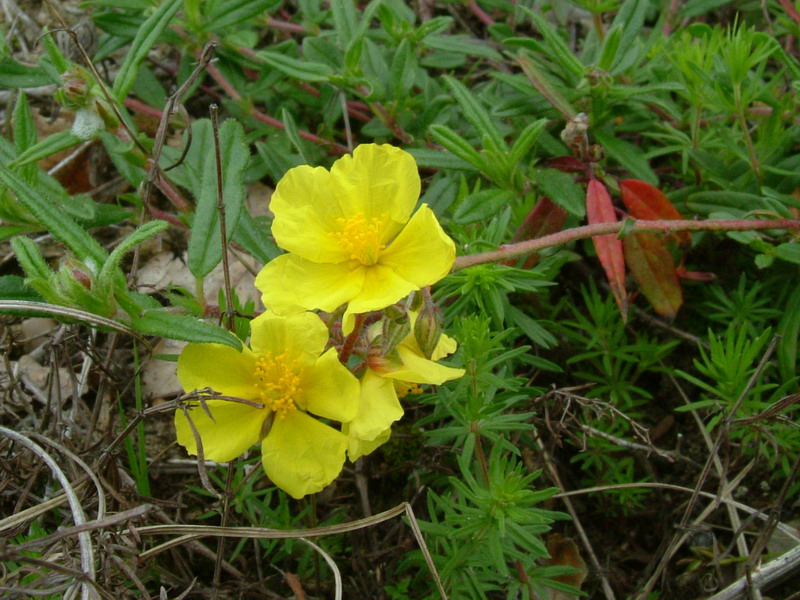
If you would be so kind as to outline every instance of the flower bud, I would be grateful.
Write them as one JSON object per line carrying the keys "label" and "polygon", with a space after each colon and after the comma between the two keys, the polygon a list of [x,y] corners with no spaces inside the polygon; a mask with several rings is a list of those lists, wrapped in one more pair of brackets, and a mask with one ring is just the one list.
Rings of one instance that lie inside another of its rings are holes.
{"label": "flower bud", "polygon": [[432,303],[428,302],[422,308],[417,317],[414,327],[414,336],[420,349],[426,358],[430,359],[441,337],[442,331],[441,317],[438,309]]}

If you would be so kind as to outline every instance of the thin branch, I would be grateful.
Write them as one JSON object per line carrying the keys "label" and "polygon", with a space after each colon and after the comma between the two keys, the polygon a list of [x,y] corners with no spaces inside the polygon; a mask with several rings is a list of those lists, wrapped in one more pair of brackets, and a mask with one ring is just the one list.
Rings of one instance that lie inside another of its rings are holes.
{"label": "thin branch", "polygon": [[457,257],[451,271],[454,272],[472,266],[492,262],[498,262],[519,257],[533,252],[600,235],[618,233],[623,231],[627,234],[643,232],[670,233],[681,231],[726,231],[781,230],[800,230],[800,220],[779,219],[775,220],[709,220],[701,221],[679,220],[640,220],[628,219],[622,222],[610,223],[600,223],[573,228],[539,238],[513,244],[501,245],[498,250]]}

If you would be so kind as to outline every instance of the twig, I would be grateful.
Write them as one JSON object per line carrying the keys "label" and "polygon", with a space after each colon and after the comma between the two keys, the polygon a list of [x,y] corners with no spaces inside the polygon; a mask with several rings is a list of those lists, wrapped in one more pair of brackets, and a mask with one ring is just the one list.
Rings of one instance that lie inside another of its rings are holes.
{"label": "twig", "polygon": [[226,326],[229,331],[235,332],[234,312],[232,304],[232,297],[230,273],[227,248],[226,210],[225,212],[223,173],[218,120],[218,107],[215,103],[209,107],[214,143],[214,149],[217,174],[217,204],[219,220],[220,240],[222,250],[223,284],[226,304],[225,308]]}
{"label": "twig", "polygon": [[792,549],[758,569],[749,573],[721,591],[706,600],[737,600],[743,597],[751,586],[756,589],[765,588],[771,584],[779,582],[783,578],[796,573],[800,566],[800,544]]}
{"label": "twig", "polygon": [[501,245],[498,250],[457,257],[450,272],[454,272],[474,265],[492,262],[499,262],[549,248],[600,235],[624,232],[626,234],[645,232],[669,233],[681,231],[746,231],[776,229],[796,230],[800,229],[800,221],[787,219],[767,220],[709,220],[701,221],[679,220],[640,220],[628,219],[622,222],[610,223],[601,223],[577,227],[539,238],[513,244]]}

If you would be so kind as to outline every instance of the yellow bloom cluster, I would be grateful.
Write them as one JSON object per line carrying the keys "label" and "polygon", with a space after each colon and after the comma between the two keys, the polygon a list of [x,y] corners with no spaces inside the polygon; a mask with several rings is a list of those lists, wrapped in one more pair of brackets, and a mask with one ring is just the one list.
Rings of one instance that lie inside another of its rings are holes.
{"label": "yellow bloom cluster", "polygon": [[[190,402],[175,414],[178,442],[192,454],[219,461],[232,460],[260,441],[263,467],[274,484],[296,498],[322,490],[338,476],[347,457],[354,462],[389,439],[391,425],[404,414],[396,392],[396,384],[438,384],[462,376],[465,371],[439,365],[435,361],[455,351],[456,341],[442,334],[431,352],[422,352],[413,332],[418,313],[406,309],[407,333],[382,356],[364,357],[365,369],[359,382],[330,345],[330,330],[312,309],[331,313],[344,306],[341,328],[344,335],[361,336],[365,346],[379,337],[380,321],[360,332],[354,316],[383,310],[447,275],[455,258],[455,244],[443,231],[431,209],[424,204],[414,213],[420,190],[420,180],[413,156],[393,146],[367,144],[335,162],[330,170],[301,166],[290,170],[278,184],[270,205],[274,217],[272,232],[278,245],[288,252],[267,264],[255,279],[267,311],[251,322],[250,343],[241,352],[219,344],[189,344],[178,359],[178,377],[186,392],[210,388],[225,399],[211,397]],[[312,416],[341,424],[339,429]]]}

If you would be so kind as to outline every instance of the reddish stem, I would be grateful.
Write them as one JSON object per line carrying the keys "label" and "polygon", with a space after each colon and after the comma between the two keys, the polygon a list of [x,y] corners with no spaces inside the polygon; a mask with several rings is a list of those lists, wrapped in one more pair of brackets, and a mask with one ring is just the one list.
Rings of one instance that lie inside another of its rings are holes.
{"label": "reddish stem", "polygon": [[[242,96],[238,92],[227,80],[212,63],[206,69],[208,73],[225,92],[228,96],[237,101],[242,100]],[[338,155],[343,155],[349,152],[346,147],[333,141],[327,140],[304,130],[299,130],[299,135],[303,138],[317,144],[329,146],[331,152]],[[279,120],[254,108],[253,107],[250,114],[253,118],[266,124],[281,130],[285,129],[284,124]]]}
{"label": "reddish stem", "polygon": [[577,227],[539,238],[513,244],[502,245],[498,250],[457,257],[451,271],[454,272],[474,265],[492,262],[498,262],[530,253],[599,235],[618,233],[624,229],[627,234],[641,232],[656,232],[667,233],[681,231],[741,231],[774,229],[795,230],[800,229],[800,220],[779,219],[775,220],[712,220],[700,221],[678,220],[630,220],[614,223],[601,223]]}
{"label": "reddish stem", "polygon": [[355,322],[353,331],[348,335],[344,342],[341,350],[339,354],[339,359],[342,364],[346,365],[355,347],[366,319],[367,314],[355,314]]}

